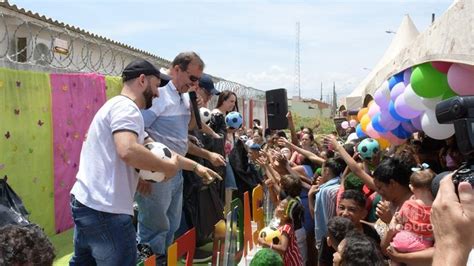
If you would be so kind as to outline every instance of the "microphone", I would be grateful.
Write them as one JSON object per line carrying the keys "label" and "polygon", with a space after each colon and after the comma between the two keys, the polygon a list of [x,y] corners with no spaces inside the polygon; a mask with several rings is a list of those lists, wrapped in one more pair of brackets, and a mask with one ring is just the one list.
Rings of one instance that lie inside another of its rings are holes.
{"label": "microphone", "polygon": [[195,91],[191,91],[189,92],[188,92],[192,106],[194,114],[195,119],[199,130],[203,129],[202,128],[201,119],[199,110],[197,102],[197,95]]}

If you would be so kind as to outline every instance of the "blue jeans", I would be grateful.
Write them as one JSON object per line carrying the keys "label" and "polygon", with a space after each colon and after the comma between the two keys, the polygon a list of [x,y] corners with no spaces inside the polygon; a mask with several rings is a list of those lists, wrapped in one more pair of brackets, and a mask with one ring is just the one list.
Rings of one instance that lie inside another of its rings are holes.
{"label": "blue jeans", "polygon": [[70,261],[70,265],[111,265],[136,265],[137,260],[136,235],[132,220],[132,216],[125,214],[116,214],[103,212],[92,209],[84,205],[71,196],[71,204],[72,214],[75,226],[74,231],[74,254]]}
{"label": "blue jeans", "polygon": [[166,254],[167,248],[174,242],[174,235],[180,224],[181,220],[183,196],[183,178],[181,169],[176,176],[165,182],[153,183],[151,194],[144,196],[136,192],[135,199],[138,204],[138,242],[149,244],[155,254]]}

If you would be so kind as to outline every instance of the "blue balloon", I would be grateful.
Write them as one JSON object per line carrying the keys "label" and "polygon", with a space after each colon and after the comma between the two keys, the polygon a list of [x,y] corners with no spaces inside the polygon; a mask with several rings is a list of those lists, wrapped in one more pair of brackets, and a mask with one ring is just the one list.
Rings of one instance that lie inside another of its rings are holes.
{"label": "blue balloon", "polygon": [[393,76],[388,80],[389,82],[389,89],[392,90],[392,89],[397,83],[402,82],[403,82],[403,72],[399,73]]}
{"label": "blue balloon", "polygon": [[403,82],[404,72],[405,71],[402,71],[398,73],[393,76],[398,80],[402,80]]}
{"label": "blue balloon", "polygon": [[389,112],[390,114],[395,120],[403,122],[409,121],[409,119],[406,119],[402,117],[397,113],[395,109],[394,102],[391,100],[389,104]]}
{"label": "blue balloon", "polygon": [[411,135],[412,134],[408,132],[401,126],[403,125],[399,125],[397,128],[391,131],[392,134],[401,139],[406,139],[410,137]]}
{"label": "blue balloon", "polygon": [[356,128],[356,133],[358,137],[358,138],[362,138],[367,136],[363,131],[360,124],[358,124]]}
{"label": "blue balloon", "polygon": [[381,115],[379,111],[372,119],[372,126],[374,129],[375,130],[380,133],[385,133],[388,131],[380,125],[380,117]]}

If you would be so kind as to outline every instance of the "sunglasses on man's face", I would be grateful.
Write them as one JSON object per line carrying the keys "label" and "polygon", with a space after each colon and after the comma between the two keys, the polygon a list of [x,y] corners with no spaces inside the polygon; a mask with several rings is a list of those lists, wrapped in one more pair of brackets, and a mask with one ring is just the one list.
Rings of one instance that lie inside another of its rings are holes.
{"label": "sunglasses on man's face", "polygon": [[193,75],[186,70],[185,72],[189,75],[189,77],[190,81],[195,82],[197,82],[200,78]]}

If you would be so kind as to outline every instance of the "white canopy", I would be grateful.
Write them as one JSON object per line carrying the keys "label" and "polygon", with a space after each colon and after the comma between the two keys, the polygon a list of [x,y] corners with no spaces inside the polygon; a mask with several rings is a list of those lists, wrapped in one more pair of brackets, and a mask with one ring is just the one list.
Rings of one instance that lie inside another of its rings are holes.
{"label": "white canopy", "polygon": [[408,47],[402,50],[398,56],[389,62],[389,66],[391,68],[377,74],[385,79],[399,72],[412,66],[431,61],[439,61],[454,62],[474,65],[474,0],[456,0],[438,20],[434,22],[428,30],[419,35],[417,39]]}
{"label": "white canopy", "polygon": [[[385,55],[377,66],[351,94],[346,99],[346,105],[347,109],[352,110],[361,108],[363,99],[366,94],[373,94],[378,87],[387,79],[391,76],[415,65],[431,61],[439,61],[454,62],[474,65],[474,0],[455,0],[445,13],[424,32],[418,35],[415,40],[406,39],[409,43],[396,52],[392,57],[385,61]],[[397,37],[396,35],[386,53],[392,54],[391,47]],[[404,22],[402,22],[401,29]],[[400,30],[396,33],[399,34]]]}
{"label": "white canopy", "polygon": [[363,101],[366,94],[373,94],[383,81],[378,73],[382,72],[387,73],[385,72],[392,70],[390,63],[400,52],[414,41],[419,34],[419,32],[411,19],[409,15],[405,15],[390,45],[382,57],[373,69],[366,77],[345,99],[346,108],[349,110],[356,110],[362,107]]}

